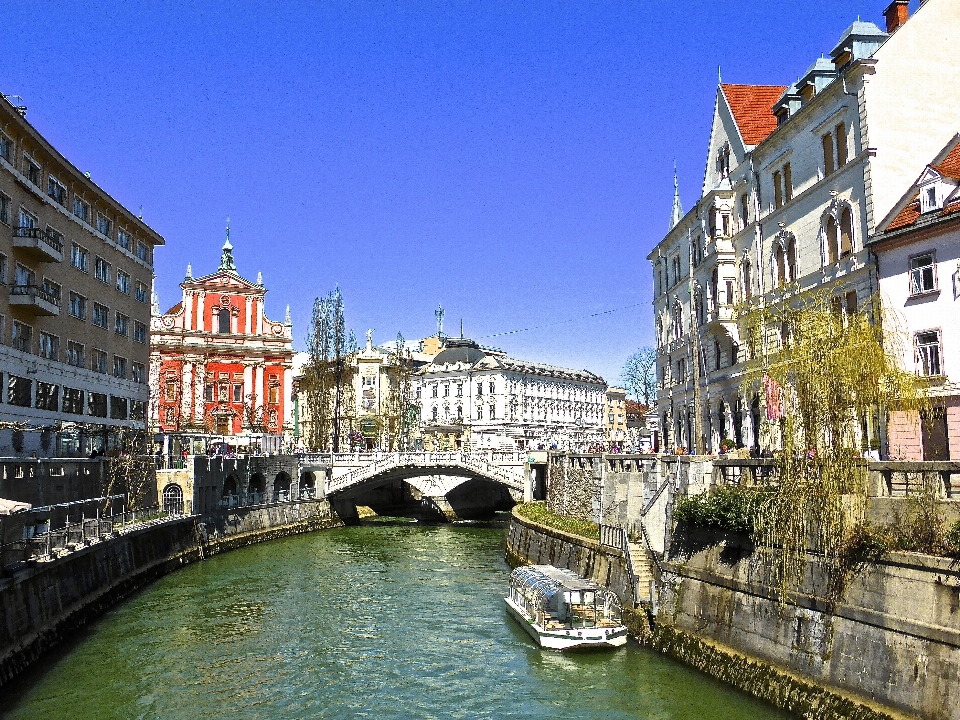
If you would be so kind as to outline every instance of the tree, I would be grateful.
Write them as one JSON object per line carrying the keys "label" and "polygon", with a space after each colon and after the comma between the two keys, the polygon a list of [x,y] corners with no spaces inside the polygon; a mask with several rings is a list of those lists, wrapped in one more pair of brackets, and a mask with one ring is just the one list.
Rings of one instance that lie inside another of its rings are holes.
{"label": "tree", "polygon": [[656,350],[651,347],[643,347],[631,355],[626,361],[621,372],[621,378],[628,393],[648,407],[656,400]]}
{"label": "tree", "polygon": [[339,287],[324,297],[315,298],[311,330],[308,336],[310,362],[304,369],[303,386],[305,390],[307,407],[311,420],[307,439],[310,446],[319,449],[331,448],[333,452],[340,452],[340,440],[344,434],[346,419],[347,425],[352,418],[352,381],[353,371],[350,361],[357,349],[354,334],[346,330],[343,311],[343,301]]}
{"label": "tree", "polygon": [[412,391],[411,377],[412,373],[412,358],[402,334],[398,332],[395,347],[388,358],[388,372],[390,379],[389,394],[384,405],[384,415],[386,435],[389,450],[408,450],[410,438],[410,411]]}

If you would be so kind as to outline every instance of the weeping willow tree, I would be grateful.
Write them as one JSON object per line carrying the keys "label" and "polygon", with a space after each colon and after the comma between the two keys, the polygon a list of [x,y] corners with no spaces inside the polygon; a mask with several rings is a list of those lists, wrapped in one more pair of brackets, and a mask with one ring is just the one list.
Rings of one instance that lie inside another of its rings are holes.
{"label": "weeping willow tree", "polygon": [[742,307],[739,314],[740,329],[748,347],[744,395],[759,394],[767,400],[760,434],[776,449],[777,477],[756,507],[753,532],[771,583],[784,603],[789,592],[800,588],[807,565],[808,549],[820,557],[825,575],[824,598],[835,601],[843,591],[846,573],[845,548],[855,527],[863,522],[866,504],[868,471],[860,451],[865,445],[864,433],[873,418],[881,418],[890,410],[920,411],[926,399],[917,378],[900,367],[899,335],[876,298],[854,311],[826,292],[771,307]]}
{"label": "weeping willow tree", "polygon": [[385,437],[388,450],[408,450],[410,446],[412,391],[413,359],[402,334],[398,331],[395,347],[391,350],[388,362],[389,387],[382,414],[384,423]]}

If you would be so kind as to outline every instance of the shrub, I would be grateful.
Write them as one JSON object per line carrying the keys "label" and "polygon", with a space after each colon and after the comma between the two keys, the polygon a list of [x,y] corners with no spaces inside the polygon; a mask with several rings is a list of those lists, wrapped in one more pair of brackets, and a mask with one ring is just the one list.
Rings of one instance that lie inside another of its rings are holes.
{"label": "shrub", "polygon": [[945,534],[945,541],[947,546],[947,550],[953,557],[960,557],[960,519],[952,524]]}
{"label": "shrub", "polygon": [[755,513],[759,502],[763,495],[761,490],[736,486],[715,486],[706,493],[681,499],[674,506],[674,518],[679,522],[712,530],[736,533],[752,533]]}
{"label": "shrub", "polygon": [[541,502],[531,502],[516,506],[516,510],[519,515],[527,519],[542,525],[583,537],[599,541],[599,528],[596,523],[558,514],[548,510],[545,504]]}
{"label": "shrub", "polygon": [[856,524],[842,547],[841,553],[846,567],[855,570],[867,563],[874,563],[880,561],[892,545],[892,539],[886,530],[872,525],[869,521]]}

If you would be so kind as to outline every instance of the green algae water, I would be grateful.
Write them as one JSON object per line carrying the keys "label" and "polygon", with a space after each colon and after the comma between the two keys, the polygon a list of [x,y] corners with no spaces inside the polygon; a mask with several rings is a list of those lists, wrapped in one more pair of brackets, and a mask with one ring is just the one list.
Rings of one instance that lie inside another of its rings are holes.
{"label": "green algae water", "polygon": [[470,718],[749,720],[787,716],[636,644],[612,651],[562,655],[539,649],[505,612],[502,598],[508,587],[509,569],[503,560],[504,526],[427,526],[403,523],[374,524],[298,536],[226,553],[164,577],[103,617],[47,662],[0,692],[0,719],[116,719]]}

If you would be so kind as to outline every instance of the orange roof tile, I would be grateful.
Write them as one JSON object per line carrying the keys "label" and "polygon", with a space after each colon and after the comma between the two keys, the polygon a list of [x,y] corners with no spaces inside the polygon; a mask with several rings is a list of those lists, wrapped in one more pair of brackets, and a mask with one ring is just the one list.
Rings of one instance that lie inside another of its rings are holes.
{"label": "orange roof tile", "polygon": [[939,165],[930,166],[945,177],[960,180],[960,144],[958,144]]}
{"label": "orange roof tile", "polygon": [[174,314],[178,312],[182,309],[183,305],[182,301],[169,309],[165,314],[169,315]]}
{"label": "orange roof tile", "polygon": [[895,230],[913,224],[921,215],[920,211],[919,194],[918,192],[912,200],[889,224],[885,229],[885,231]]}
{"label": "orange roof tile", "polygon": [[784,93],[786,86],[721,84],[721,88],[726,98],[745,144],[751,146],[756,146],[777,128],[777,120],[772,111],[772,106]]}

